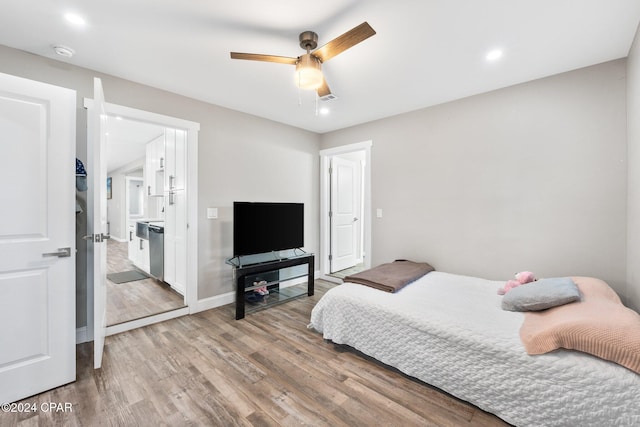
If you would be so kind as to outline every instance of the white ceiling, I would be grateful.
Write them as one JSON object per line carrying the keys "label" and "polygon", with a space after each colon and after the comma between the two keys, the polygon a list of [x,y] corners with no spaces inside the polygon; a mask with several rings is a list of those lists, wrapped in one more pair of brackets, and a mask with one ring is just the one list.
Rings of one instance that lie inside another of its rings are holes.
{"label": "white ceiling", "polygon": [[[129,0],[87,1],[0,0],[0,44],[56,59],[312,131],[322,133],[626,56],[640,20],[640,0],[395,0],[327,0],[314,2],[246,0],[224,1]],[[298,44],[298,33],[311,29],[320,35],[320,46],[366,20],[378,34],[323,64],[323,70],[336,99],[319,105],[330,107],[330,114],[316,116],[314,92],[299,93],[293,82],[293,65],[231,60],[229,51],[294,56],[304,53]],[[68,45],[77,52],[71,60],[57,56],[50,47],[54,44]],[[72,11],[87,19],[84,28],[69,26],[62,15]],[[504,56],[491,64],[484,59],[488,50],[502,48]]]}
{"label": "white ceiling", "polygon": [[164,128],[156,125],[117,117],[109,116],[107,123],[107,138],[106,142],[107,154],[107,172],[109,173],[126,165],[137,160],[143,159],[146,155],[146,144],[164,133]]}

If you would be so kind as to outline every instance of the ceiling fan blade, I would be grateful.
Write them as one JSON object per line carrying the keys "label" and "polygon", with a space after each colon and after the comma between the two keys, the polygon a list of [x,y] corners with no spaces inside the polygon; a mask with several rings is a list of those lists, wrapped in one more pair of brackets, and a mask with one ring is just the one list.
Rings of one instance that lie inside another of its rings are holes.
{"label": "ceiling fan blade", "polygon": [[365,22],[352,29],[332,40],[323,46],[311,53],[323,62],[324,62],[372,36],[376,34],[375,30],[366,22]]}
{"label": "ceiling fan blade", "polygon": [[325,78],[323,78],[323,81],[321,86],[316,90],[317,92],[318,97],[322,98],[328,95],[332,94],[330,89],[327,83]]}
{"label": "ceiling fan blade", "polygon": [[238,59],[259,61],[280,63],[287,64],[295,65],[298,59],[296,58],[280,56],[271,55],[253,54],[247,53],[231,52],[230,54],[232,59]]}

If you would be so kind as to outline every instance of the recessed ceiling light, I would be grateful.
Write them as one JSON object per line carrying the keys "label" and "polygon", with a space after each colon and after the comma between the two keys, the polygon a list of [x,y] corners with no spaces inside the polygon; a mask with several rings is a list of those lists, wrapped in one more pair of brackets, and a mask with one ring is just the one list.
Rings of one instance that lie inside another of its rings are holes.
{"label": "recessed ceiling light", "polygon": [[67,21],[72,24],[78,26],[83,26],[87,23],[86,22],[82,17],[76,14],[72,13],[66,13],[64,16]]}
{"label": "recessed ceiling light", "polygon": [[491,50],[486,56],[486,60],[490,61],[494,61],[497,60],[502,57],[503,53],[502,51],[498,49],[493,49],[495,50]]}
{"label": "recessed ceiling light", "polygon": [[330,108],[324,107],[319,110],[319,111],[321,115],[325,115],[329,114],[330,110],[328,109]]}
{"label": "recessed ceiling light", "polygon": [[75,53],[75,51],[71,48],[66,46],[60,45],[53,45],[52,47],[56,54],[67,58],[71,58]]}

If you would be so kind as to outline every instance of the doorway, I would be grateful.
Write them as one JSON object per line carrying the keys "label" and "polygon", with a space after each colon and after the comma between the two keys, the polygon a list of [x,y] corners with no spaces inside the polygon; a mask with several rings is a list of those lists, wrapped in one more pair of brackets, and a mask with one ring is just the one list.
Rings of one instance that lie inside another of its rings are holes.
{"label": "doorway", "polygon": [[324,279],[339,283],[346,276],[371,267],[371,169],[370,165],[372,141],[362,142],[321,151],[321,217],[320,234],[321,275]]}
{"label": "doorway", "polygon": [[[162,154],[157,155],[164,160],[168,160],[164,147],[166,136],[182,131],[118,116],[109,118],[107,123],[106,152],[107,175],[112,185],[107,196],[107,219],[111,238],[107,241],[106,326],[110,327],[135,320],[186,307],[185,291],[179,292],[169,283],[150,270],[150,258],[154,254],[154,260],[164,257],[164,252],[151,254],[151,239],[143,239],[136,234],[138,221],[153,221],[164,229],[166,196],[162,188],[159,194],[148,195],[145,185],[150,174],[164,178],[164,161],[155,165],[150,157],[156,154],[156,148],[162,145]],[[181,152],[180,158],[186,158]],[[176,262],[174,256],[170,262]],[[151,144],[155,150],[150,150]]]}
{"label": "doorway", "polygon": [[[131,227],[139,218],[141,213],[130,205],[140,203],[134,200],[132,188],[127,183],[140,182],[147,183],[149,177],[154,176],[147,167],[148,147],[151,140],[161,139],[165,135],[170,135],[171,144],[166,144],[174,151],[178,145],[185,147],[181,154],[183,163],[180,180],[176,180],[176,174],[169,175],[171,187],[163,196],[153,197],[145,197],[142,209],[142,219],[160,219],[174,222],[182,231],[179,243],[174,246],[180,248],[172,253],[183,257],[180,274],[183,279],[180,284],[181,292],[173,306],[167,306],[165,297],[168,287],[164,284],[164,297],[154,298],[165,302],[160,309],[149,310],[145,302],[141,302],[143,310],[132,315],[129,319],[105,320],[107,336],[190,313],[197,307],[197,152],[199,124],[181,119],[107,103],[106,108],[108,139],[114,139],[118,125],[143,128],[150,134],[145,138],[139,138],[142,142],[142,149],[127,159],[120,159],[120,166],[102,167],[109,171],[112,185],[112,198],[107,203],[116,201],[116,191],[120,191],[120,202],[108,208],[107,216],[111,219],[109,226],[110,231],[115,238],[107,242],[107,252],[119,245],[117,255],[124,264],[121,268],[136,267],[129,257],[130,237],[135,238],[135,231],[131,232]],[[88,331],[94,331],[94,289],[88,287],[87,297]],[[107,271],[99,272],[89,269],[87,283],[99,283],[99,275],[106,275]],[[146,278],[141,281],[128,284],[137,292],[142,289],[141,282],[150,281],[163,282],[152,278]],[[108,150],[106,157],[110,160],[118,154],[106,141]],[[177,216],[174,211],[179,203],[185,208]],[[121,287],[127,283],[109,286],[109,281],[105,281],[112,291],[114,286]],[[91,107],[91,100],[85,100],[85,106]],[[125,143],[129,150],[134,144]],[[148,174],[139,174],[147,168]],[[175,238],[175,234],[164,238]],[[107,305],[110,298],[104,298]],[[133,299],[139,298],[134,294]]]}

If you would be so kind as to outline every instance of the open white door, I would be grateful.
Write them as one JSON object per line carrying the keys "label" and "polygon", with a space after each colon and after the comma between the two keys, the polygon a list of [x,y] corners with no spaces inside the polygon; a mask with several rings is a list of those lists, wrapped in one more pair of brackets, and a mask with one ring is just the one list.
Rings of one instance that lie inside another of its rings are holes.
{"label": "open white door", "polygon": [[331,267],[330,272],[334,272],[349,268],[356,264],[357,232],[357,221],[359,221],[358,205],[356,197],[358,193],[356,186],[358,181],[356,176],[357,170],[356,162],[338,157],[333,157],[331,168],[331,220]]}
{"label": "open white door", "polygon": [[0,73],[0,190],[2,194],[0,205],[0,328],[0,404],[12,402],[70,382],[75,381],[75,118],[76,95],[75,91]]}
{"label": "open white door", "polygon": [[92,103],[85,100],[85,105],[88,109],[88,160],[87,164],[88,184],[87,219],[89,234],[86,238],[90,241],[87,246],[88,250],[88,277],[93,277],[94,312],[94,368],[101,368],[106,330],[106,241],[109,237],[107,233],[106,183],[106,141],[107,115],[102,84],[100,78],[94,78],[94,98]]}

